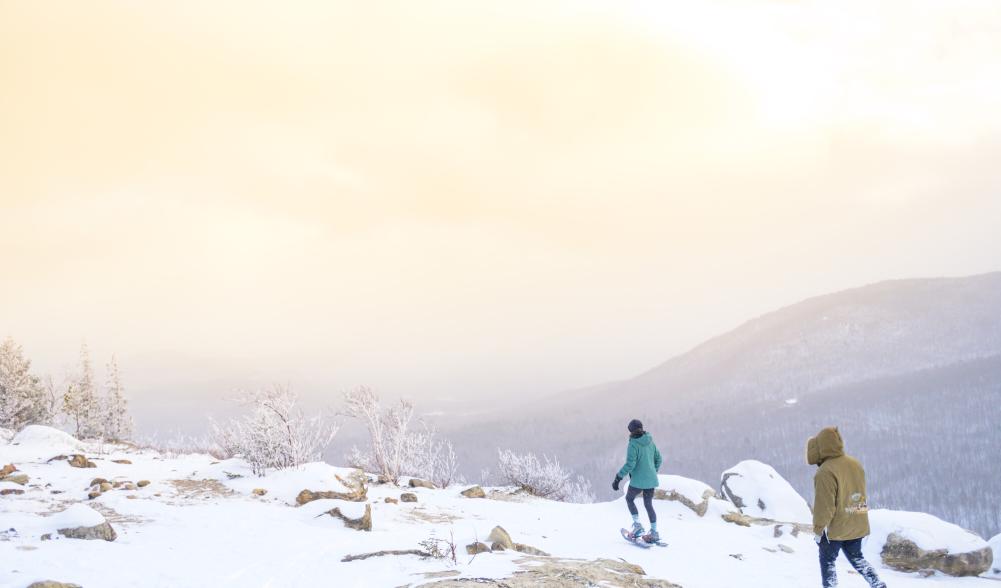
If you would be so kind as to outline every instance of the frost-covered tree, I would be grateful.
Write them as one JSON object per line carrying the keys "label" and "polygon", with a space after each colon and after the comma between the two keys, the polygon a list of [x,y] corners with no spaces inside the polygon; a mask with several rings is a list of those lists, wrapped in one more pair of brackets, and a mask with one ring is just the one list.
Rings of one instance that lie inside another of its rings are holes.
{"label": "frost-covered tree", "polygon": [[277,385],[267,390],[244,394],[236,400],[250,408],[250,413],[223,424],[212,422],[212,432],[214,440],[225,453],[241,457],[247,461],[255,474],[263,476],[267,469],[289,469],[320,459],[323,451],[335,437],[338,427],[331,422],[322,413],[307,417],[299,406],[297,396],[287,387]]}
{"label": "frost-covered tree", "polygon": [[384,410],[376,393],[366,386],[345,393],[345,415],[359,419],[369,432],[371,446],[367,452],[354,447],[348,457],[349,464],[378,474],[395,484],[401,476],[419,477],[430,481],[439,487],[446,487],[456,480],[458,463],[452,443],[439,438],[435,429],[419,420],[420,429],[411,429],[414,412],[414,404],[401,399],[398,404]]}
{"label": "frost-covered tree", "polygon": [[575,477],[572,471],[563,467],[557,459],[544,456],[540,461],[533,452],[520,455],[508,450],[498,450],[498,462],[501,473],[507,482],[533,495],[565,502],[586,503],[594,502],[595,498],[590,482],[579,475]]}
{"label": "frost-covered tree", "polygon": [[79,439],[100,437],[103,428],[101,408],[95,387],[93,370],[87,345],[83,343],[80,354],[80,373],[68,387],[63,397],[63,408],[75,428],[75,434]]}
{"label": "frost-covered tree", "polygon": [[16,432],[28,424],[48,423],[52,416],[46,402],[44,389],[39,378],[30,373],[31,362],[24,357],[22,347],[9,337],[0,344],[0,428],[9,429]]}
{"label": "frost-covered tree", "polygon": [[106,395],[102,403],[103,423],[103,436],[105,440],[115,442],[129,439],[132,434],[133,421],[128,411],[128,402],[124,395],[124,390],[118,365],[113,355],[107,367],[107,374]]}

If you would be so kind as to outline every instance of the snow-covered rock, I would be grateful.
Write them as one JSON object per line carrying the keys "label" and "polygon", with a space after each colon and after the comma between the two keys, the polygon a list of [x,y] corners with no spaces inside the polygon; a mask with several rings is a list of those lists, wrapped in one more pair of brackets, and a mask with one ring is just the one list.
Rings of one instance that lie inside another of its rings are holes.
{"label": "snow-covered rock", "polygon": [[659,486],[655,493],[656,499],[680,502],[701,517],[705,515],[709,507],[710,501],[716,494],[715,490],[708,485],[700,481],[675,475],[659,475]]}
{"label": "snow-covered rock", "polygon": [[41,425],[29,425],[16,434],[11,441],[10,445],[19,448],[18,453],[29,454],[35,459],[51,457],[56,454],[65,453],[77,453],[85,451],[85,444],[65,432],[55,428]]}
{"label": "snow-covered rock", "polygon": [[902,571],[936,570],[952,576],[977,576],[990,570],[993,558],[991,548],[986,541],[974,533],[925,513],[883,510],[874,510],[869,513],[871,534],[866,546],[867,556],[881,561],[888,567]]}
{"label": "snow-covered rock", "polygon": [[806,523],[812,521],[812,512],[807,503],[775,469],[768,465],[756,460],[746,460],[725,471],[721,477],[721,494],[744,514],[754,517],[784,522]]}
{"label": "snow-covered rock", "polygon": [[990,569],[984,575],[988,577],[1001,579],[1001,534],[998,534],[988,541],[993,553],[993,562]]}

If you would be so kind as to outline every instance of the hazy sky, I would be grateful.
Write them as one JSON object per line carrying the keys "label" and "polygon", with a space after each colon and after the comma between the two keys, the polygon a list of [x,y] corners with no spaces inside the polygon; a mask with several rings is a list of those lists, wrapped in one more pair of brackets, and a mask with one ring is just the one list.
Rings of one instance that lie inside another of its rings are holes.
{"label": "hazy sky", "polygon": [[15,336],[43,373],[70,370],[83,339],[100,365],[116,352],[140,415],[256,382],[285,381],[310,394],[331,394],[362,382],[394,394],[440,397],[553,391],[630,376],[762,312],[817,294],[889,278],[968,274],[1001,269],[1001,5],[994,1],[664,1],[214,2],[0,1],[0,336]]}

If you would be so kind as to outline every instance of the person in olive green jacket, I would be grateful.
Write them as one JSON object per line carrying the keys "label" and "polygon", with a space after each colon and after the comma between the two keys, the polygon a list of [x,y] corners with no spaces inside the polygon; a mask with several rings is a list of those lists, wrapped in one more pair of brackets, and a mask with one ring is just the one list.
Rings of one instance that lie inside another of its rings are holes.
{"label": "person in olive green jacket", "polygon": [[872,588],[886,588],[872,567],[864,558],[862,552],[862,539],[870,534],[865,475],[864,469],[858,460],[845,454],[843,439],[836,427],[827,427],[807,441],[807,463],[819,467],[815,477],[815,497],[813,511],[814,538],[818,545],[822,580],[824,588],[837,587],[837,580],[835,562],[840,552],[844,551],[849,562],[868,582]]}
{"label": "person in olive green jacket", "polygon": [[[626,495],[627,506],[633,520],[631,535],[633,539],[642,537],[646,541],[652,543],[661,541],[657,530],[657,520],[653,505],[654,491],[659,483],[657,473],[662,463],[661,455],[650,434],[644,431],[642,422],[634,418],[627,426],[630,436],[627,448],[626,462],[616,475],[612,485],[613,490],[618,491],[620,482],[627,476],[631,476]],[[639,520],[639,513],[634,501],[639,493],[643,494],[644,506],[649,518],[651,529],[649,534],[644,535],[644,529]]]}

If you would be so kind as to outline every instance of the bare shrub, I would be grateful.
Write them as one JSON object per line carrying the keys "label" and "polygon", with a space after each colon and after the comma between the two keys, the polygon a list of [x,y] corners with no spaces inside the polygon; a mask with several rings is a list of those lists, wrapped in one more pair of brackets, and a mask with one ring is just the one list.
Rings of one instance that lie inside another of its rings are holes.
{"label": "bare shrub", "polygon": [[242,417],[233,419],[224,425],[212,422],[213,439],[225,453],[241,457],[247,461],[256,475],[263,476],[267,469],[286,469],[298,467],[311,461],[319,460],[323,451],[336,435],[338,428],[321,414],[307,417],[298,405],[298,398],[288,387],[276,385],[269,389],[245,394],[236,400],[250,408],[250,412]]}
{"label": "bare shrub", "polygon": [[498,463],[501,474],[506,481],[535,496],[566,502],[583,503],[594,502],[595,496],[590,482],[560,465],[557,459],[544,456],[541,461],[532,453],[520,455],[508,450],[498,450]]}
{"label": "bare shrub", "polygon": [[454,531],[450,530],[448,539],[436,537],[433,532],[431,536],[417,543],[428,558],[451,562],[452,566],[457,565],[457,547],[454,538]]}
{"label": "bare shrub", "polygon": [[457,458],[451,442],[438,437],[436,429],[419,420],[417,430],[411,428],[414,415],[414,405],[408,401],[400,400],[398,404],[387,409],[383,409],[377,394],[369,388],[362,387],[345,394],[344,415],[361,420],[369,433],[370,446],[366,452],[354,446],[346,457],[349,465],[377,473],[396,485],[401,476],[418,477],[429,481],[442,489],[457,481]]}

